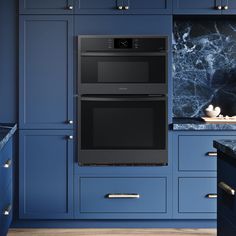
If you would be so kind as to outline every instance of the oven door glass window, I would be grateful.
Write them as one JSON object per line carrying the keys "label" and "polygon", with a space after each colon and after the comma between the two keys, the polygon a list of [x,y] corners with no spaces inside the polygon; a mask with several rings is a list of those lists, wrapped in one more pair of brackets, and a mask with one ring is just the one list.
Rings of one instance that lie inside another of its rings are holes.
{"label": "oven door glass window", "polygon": [[81,134],[82,138],[81,143],[81,149],[132,149],[130,150],[139,149],[166,149],[166,100],[154,101],[119,101],[119,99],[111,101],[108,100],[104,101],[90,101],[82,100],[81,109]]}
{"label": "oven door glass window", "polygon": [[81,73],[82,83],[166,83],[166,58],[165,54],[157,56],[115,56],[81,56]]}

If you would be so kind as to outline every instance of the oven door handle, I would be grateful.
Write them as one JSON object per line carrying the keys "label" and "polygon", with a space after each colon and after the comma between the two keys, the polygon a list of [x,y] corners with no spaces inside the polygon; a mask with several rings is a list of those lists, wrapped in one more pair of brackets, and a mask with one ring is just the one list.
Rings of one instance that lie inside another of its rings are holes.
{"label": "oven door handle", "polygon": [[159,95],[161,96],[155,96],[139,97],[94,97],[96,96],[90,97],[86,96],[81,97],[81,101],[130,101],[134,102],[139,101],[162,101],[166,99],[167,98],[163,95]]}
{"label": "oven door handle", "polygon": [[112,52],[108,53],[98,52],[89,52],[79,54],[82,56],[91,57],[133,57],[137,56],[142,57],[162,56],[166,56],[167,54],[167,52],[165,51],[162,51],[158,52],[148,52],[150,53],[138,52],[140,53],[134,52],[127,53],[121,52]]}

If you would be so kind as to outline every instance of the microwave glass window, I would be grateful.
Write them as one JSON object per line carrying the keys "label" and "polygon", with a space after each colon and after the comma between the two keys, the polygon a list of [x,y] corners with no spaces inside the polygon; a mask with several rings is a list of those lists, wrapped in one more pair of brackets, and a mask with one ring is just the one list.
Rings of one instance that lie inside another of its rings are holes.
{"label": "microwave glass window", "polygon": [[161,83],[166,83],[166,56],[158,56],[142,57],[134,56],[122,56],[116,57],[104,56],[100,57],[90,56],[83,56],[81,59],[81,77],[82,83]]}
{"label": "microwave glass window", "polygon": [[82,104],[82,149],[165,149],[165,101],[146,102],[142,101],[136,102],[100,102],[83,101]]}

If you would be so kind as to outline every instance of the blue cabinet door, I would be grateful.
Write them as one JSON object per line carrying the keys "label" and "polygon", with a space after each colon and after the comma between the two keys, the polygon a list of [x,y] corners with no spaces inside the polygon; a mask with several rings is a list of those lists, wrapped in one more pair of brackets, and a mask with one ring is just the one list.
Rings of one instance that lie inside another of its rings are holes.
{"label": "blue cabinet door", "polygon": [[20,14],[72,14],[73,12],[73,0],[20,0],[19,3],[19,8]]}
{"label": "blue cabinet door", "polygon": [[221,9],[217,9],[223,6],[221,0],[197,0],[199,1],[191,0],[173,0],[173,13],[176,14],[212,14],[216,15],[221,14]]}
{"label": "blue cabinet door", "polygon": [[171,14],[172,12],[172,0],[123,0],[124,13],[129,14]]}
{"label": "blue cabinet door", "polygon": [[20,72],[19,90],[19,127],[22,129],[71,129],[73,120],[73,33],[72,16],[40,16],[33,15],[29,16],[21,16],[20,19]]}
{"label": "blue cabinet door", "polygon": [[73,141],[71,135],[73,135],[72,131],[56,130],[25,130],[20,132],[19,137],[20,138],[19,147],[19,215],[21,219],[64,219],[73,218]]}
{"label": "blue cabinet door", "polygon": [[236,1],[234,0],[222,0],[222,14],[225,15],[235,15],[236,13]]}
{"label": "blue cabinet door", "polygon": [[75,13],[78,14],[123,14],[123,0],[80,0],[76,0],[75,3]]}

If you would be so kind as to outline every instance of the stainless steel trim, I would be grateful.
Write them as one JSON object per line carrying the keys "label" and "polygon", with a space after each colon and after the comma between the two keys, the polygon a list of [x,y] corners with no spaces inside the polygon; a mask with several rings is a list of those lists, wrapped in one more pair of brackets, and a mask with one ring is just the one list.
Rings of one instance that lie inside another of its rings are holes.
{"label": "stainless steel trim", "polygon": [[10,205],[4,210],[3,215],[7,216],[10,215],[12,209],[12,205]]}
{"label": "stainless steel trim", "polygon": [[11,164],[12,164],[12,160],[10,159],[8,160],[7,160],[5,164],[2,166],[5,168],[10,168]]}
{"label": "stainless steel trim", "polygon": [[143,57],[148,57],[152,56],[154,57],[163,56],[167,56],[167,51],[153,52],[148,52],[150,53],[144,52],[118,52],[120,51],[114,52],[114,51],[112,52],[105,52],[107,53],[101,52],[85,52],[81,53],[81,56],[84,57],[84,56],[89,57],[106,57],[104,56],[111,57],[138,57],[136,56]]}
{"label": "stainless steel trim", "polygon": [[235,196],[235,190],[224,182],[220,182],[218,185],[218,187],[225,191],[227,193],[232,196]]}
{"label": "stainless steel trim", "polygon": [[112,199],[139,199],[140,197],[140,195],[135,193],[129,193],[131,194],[127,193],[109,193],[111,194],[107,194],[107,198]]}
{"label": "stainless steel trim", "polygon": [[207,156],[212,157],[217,157],[217,152],[207,152]]}
{"label": "stainless steel trim", "polygon": [[209,193],[211,194],[207,194],[205,197],[210,199],[214,199],[217,198],[217,194],[215,194]]}
{"label": "stainless steel trim", "polygon": [[81,99],[81,101],[163,101],[165,100],[165,96],[147,96],[141,97],[143,96],[137,97],[129,97],[125,96],[119,97],[107,97],[91,96],[82,96]]}

